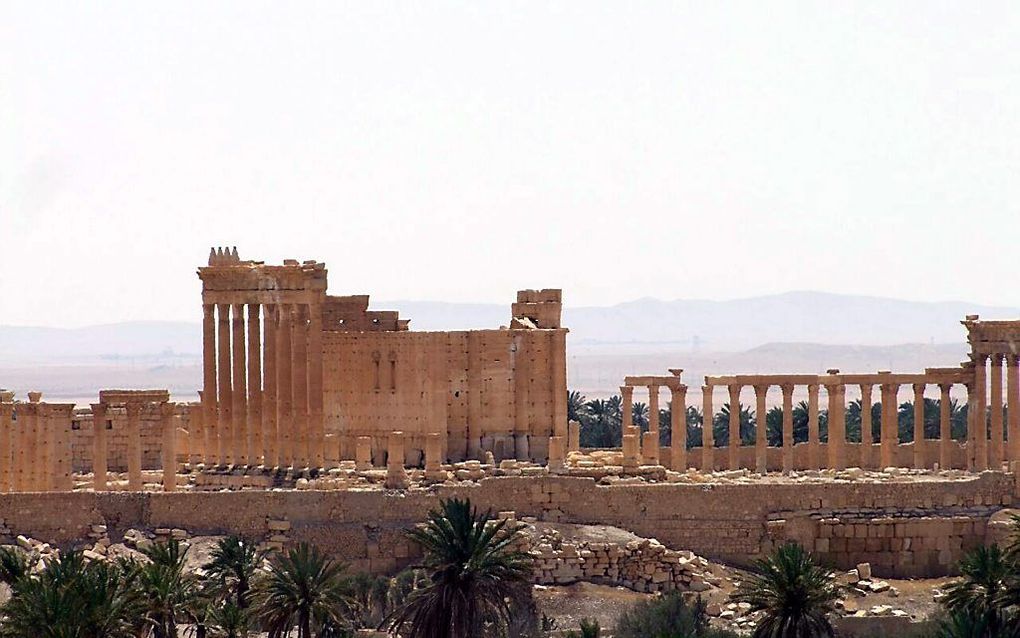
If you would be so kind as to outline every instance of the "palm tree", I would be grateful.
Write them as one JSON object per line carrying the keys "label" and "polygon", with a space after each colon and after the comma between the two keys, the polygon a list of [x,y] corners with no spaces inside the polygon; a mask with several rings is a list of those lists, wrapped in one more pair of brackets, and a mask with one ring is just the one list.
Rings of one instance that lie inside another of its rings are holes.
{"label": "palm tree", "polygon": [[12,588],[19,581],[29,574],[31,567],[28,553],[16,546],[0,546],[0,581]]}
{"label": "palm tree", "polygon": [[214,581],[217,589],[221,591],[224,599],[232,599],[235,606],[242,610],[248,608],[252,582],[264,557],[264,552],[260,551],[254,543],[232,535],[218,541],[211,554],[211,560],[203,566],[205,570]]}
{"label": "palm tree", "polygon": [[834,630],[827,616],[834,611],[834,603],[839,595],[839,589],[831,580],[827,571],[814,563],[811,555],[798,544],[788,543],[779,548],[769,557],[756,561],[755,565],[758,573],[743,581],[733,595],[735,601],[750,603],[752,611],[764,611],[764,616],[754,632],[754,638],[815,638],[821,636],[834,637]]}
{"label": "palm tree", "polygon": [[586,414],[586,397],[578,391],[568,391],[568,397],[567,404],[568,420],[582,422],[583,418]]}
{"label": "palm tree", "polygon": [[316,548],[306,543],[302,543],[284,553],[275,555],[270,560],[270,574],[258,589],[255,600],[256,613],[271,636],[285,636],[296,626],[298,630],[298,638],[312,638],[314,628],[319,636],[324,635],[324,629],[349,626],[347,617],[353,605],[349,585],[345,576],[346,566],[329,559]]}
{"label": "palm tree", "polygon": [[179,621],[187,617],[189,611],[195,607],[200,594],[199,582],[193,574],[185,571],[185,562],[188,548],[175,539],[165,542],[158,542],[142,550],[149,562],[139,567],[139,583],[146,610],[145,615],[147,621],[152,627],[153,638],[178,638],[177,626]]}
{"label": "palm tree", "polygon": [[[713,418],[713,438],[716,443],[716,447],[724,447],[729,445],[729,429],[730,405],[728,402],[723,404],[719,412]],[[753,429],[754,415],[749,408],[738,403],[740,436],[742,444],[748,444],[753,443],[754,439]]]}
{"label": "palm tree", "polygon": [[409,625],[410,634],[416,638],[475,638],[485,635],[484,627],[488,622],[500,629],[510,624],[514,602],[531,577],[531,557],[515,547],[521,540],[522,526],[510,525],[507,519],[493,520],[490,510],[480,514],[466,499],[442,500],[440,509],[431,511],[425,524],[408,532],[408,536],[424,549],[424,566],[431,576],[431,583],[411,596],[406,605],[390,618],[390,629],[397,633]]}
{"label": "palm tree", "polygon": [[1007,604],[1008,584],[1015,570],[1014,565],[1005,552],[995,545],[987,547],[980,546],[969,552],[961,559],[959,566],[962,578],[946,587],[945,607],[952,613],[966,616],[982,625],[987,630],[977,636],[1000,636],[999,632],[1007,626],[1005,608]]}
{"label": "palm tree", "polygon": [[250,610],[238,606],[235,602],[228,600],[222,604],[211,606],[208,620],[209,634],[212,638],[243,638],[248,635],[251,622]]}
{"label": "palm tree", "polygon": [[649,408],[648,405],[642,402],[634,402],[632,405],[632,423],[643,431],[645,431],[649,428],[650,418]]}

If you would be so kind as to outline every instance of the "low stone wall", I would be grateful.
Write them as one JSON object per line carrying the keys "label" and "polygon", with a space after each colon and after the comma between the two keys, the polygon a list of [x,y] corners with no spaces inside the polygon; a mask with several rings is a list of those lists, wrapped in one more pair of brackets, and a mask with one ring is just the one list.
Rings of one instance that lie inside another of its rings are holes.
{"label": "low stone wall", "polygon": [[[588,478],[558,477],[502,477],[415,490],[262,491],[183,493],[57,493],[0,495],[0,517],[13,532],[64,545],[87,536],[93,525],[106,524],[113,534],[129,529],[181,528],[194,533],[236,533],[267,541],[270,521],[289,521],[288,542],[311,541],[353,563],[354,568],[380,572],[391,571],[410,563],[415,553],[402,532],[425,518],[429,509],[437,506],[440,497],[470,497],[478,506],[498,511],[508,510],[543,521],[612,525],[644,537],[657,539],[670,549],[691,551],[706,558],[744,564],[790,539],[816,549],[825,549],[815,541],[829,539],[829,552],[821,552],[822,558],[844,566],[871,561],[879,577],[944,575],[968,545],[984,540],[986,513],[1013,503],[1015,478],[1010,473],[988,472],[961,480],[925,480],[879,483],[842,482],[755,484],[698,484],[623,482],[604,486]],[[916,552],[917,547],[930,554],[914,554],[908,564],[894,558],[904,551]],[[887,522],[897,512],[916,514],[910,521]],[[881,543],[869,543],[873,529],[882,529]],[[846,537],[851,522],[840,517],[853,513],[853,538]],[[910,550],[896,542],[910,537]],[[847,539],[845,551],[833,538]],[[820,522],[839,517],[840,523]]]}

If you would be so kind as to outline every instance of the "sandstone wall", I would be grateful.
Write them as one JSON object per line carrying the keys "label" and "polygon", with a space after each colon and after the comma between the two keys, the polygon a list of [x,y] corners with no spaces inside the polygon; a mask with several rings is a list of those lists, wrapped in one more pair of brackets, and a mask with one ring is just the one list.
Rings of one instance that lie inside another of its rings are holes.
{"label": "sandstone wall", "polygon": [[359,569],[391,571],[410,562],[414,549],[405,541],[402,530],[422,520],[441,496],[468,496],[480,506],[550,521],[612,525],[660,541],[671,549],[687,550],[714,559],[744,564],[786,540],[796,540],[818,551],[822,559],[845,568],[862,561],[872,562],[879,577],[945,575],[967,547],[983,541],[988,513],[1013,501],[1013,474],[988,472],[969,480],[890,483],[851,483],[758,485],[654,484],[597,485],[590,479],[555,477],[486,479],[477,484],[408,491],[299,491],[190,493],[64,493],[0,495],[0,516],[13,531],[48,541],[65,543],[87,535],[92,524],[107,524],[114,534],[130,528],[183,528],[195,533],[238,533],[261,539],[269,537],[269,520],[289,520],[291,541],[308,540],[336,553]]}
{"label": "sandstone wall", "polygon": [[[90,411],[84,410],[74,415],[71,428],[72,463],[73,471],[88,473],[93,471],[94,427],[93,417]],[[161,469],[163,437],[158,406],[153,405],[142,409],[139,423],[141,439],[142,469]],[[124,407],[110,407],[107,412],[108,456],[109,471],[127,472],[127,417]],[[186,431],[190,424],[191,407],[198,405],[182,403],[176,405],[176,413],[178,417],[178,427]],[[187,449],[186,433],[181,432],[177,448],[179,455],[183,456]]]}

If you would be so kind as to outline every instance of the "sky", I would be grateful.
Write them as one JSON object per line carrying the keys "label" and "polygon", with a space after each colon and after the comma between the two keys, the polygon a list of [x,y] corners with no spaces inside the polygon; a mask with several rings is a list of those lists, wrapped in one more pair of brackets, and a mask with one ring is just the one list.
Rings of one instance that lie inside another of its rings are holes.
{"label": "sky", "polygon": [[317,259],[328,263],[332,294],[370,293],[376,298],[510,303],[518,288],[562,287],[567,305],[605,305],[643,297],[724,299],[806,290],[1020,306],[1020,4],[1013,2],[427,2],[0,2],[0,324],[70,326],[140,319],[199,320],[201,287],[195,273],[213,245],[235,245],[245,260]]}

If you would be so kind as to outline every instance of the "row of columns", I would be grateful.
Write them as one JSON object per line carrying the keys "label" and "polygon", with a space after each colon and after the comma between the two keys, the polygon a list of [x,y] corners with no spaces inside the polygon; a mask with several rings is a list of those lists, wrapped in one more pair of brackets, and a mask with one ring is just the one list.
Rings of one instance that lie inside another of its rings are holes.
{"label": "row of columns", "polygon": [[[147,406],[156,405],[158,410],[161,438],[162,485],[164,491],[175,491],[177,486],[177,429],[174,404],[165,402],[128,401],[122,404],[126,415],[125,426],[127,473],[127,491],[143,491],[142,463],[141,414]],[[103,401],[91,405],[93,420],[93,491],[106,491],[110,489],[109,472],[109,434],[114,423],[109,417],[110,403]]]}
{"label": "row of columns", "polygon": [[[999,468],[1003,462],[1020,460],[1020,410],[1006,409],[1006,406],[1020,405],[1020,354],[972,354],[974,369],[974,391],[969,394],[968,440],[973,450],[970,461],[976,469]],[[1008,430],[1008,448],[1003,435]],[[989,413],[988,419],[975,417]],[[1005,389],[1003,370],[1005,366]],[[1004,410],[1007,414],[1004,423]]]}
{"label": "row of columns", "polygon": [[319,304],[277,303],[204,304],[203,337],[204,386],[202,394],[203,418],[193,434],[192,464],[282,467],[323,467],[325,463],[325,436],[323,406],[322,312]]}
{"label": "row of columns", "polygon": [[[846,469],[846,383],[806,383],[808,420],[807,465],[808,469]],[[860,465],[867,467],[877,460],[879,467],[895,466],[898,443],[898,393],[903,384],[892,380],[887,383],[858,383],[862,400],[861,425]],[[969,433],[974,450],[967,466],[978,471],[1000,466],[1007,456],[1004,451],[1002,417],[1001,367],[992,362],[991,451],[984,420],[972,416],[985,413],[983,391],[974,392],[970,384],[966,384],[971,403]],[[778,386],[782,392],[782,468],[785,473],[793,469],[793,405],[794,383],[754,383],[756,409],[754,470],[765,474],[767,467],[766,397],[771,387]],[[687,470],[686,385],[677,383],[668,386],[671,392],[671,455],[673,470]],[[746,384],[727,384],[729,403],[727,465],[729,469],[740,469],[740,394]],[[937,383],[940,390],[939,441],[938,467],[949,468],[952,464],[950,396],[953,383]],[[702,389],[702,412],[705,421],[701,432],[702,468],[714,468],[716,458],[712,423],[715,414],[713,396],[715,385],[704,385]],[[657,459],[659,420],[658,402],[660,385],[648,385],[649,429],[644,441],[646,449],[640,454],[646,463]],[[641,444],[632,416],[634,386],[621,386],[624,456],[627,460],[627,447]],[[914,442],[924,442],[924,394],[929,383],[913,383],[912,387],[914,400]],[[829,430],[826,459],[822,459],[819,430],[819,390],[826,389]],[[878,459],[872,459],[872,407],[875,385],[880,391],[881,425]],[[1008,431],[1019,433],[1010,437],[1009,460],[1020,460],[1020,410],[1010,410]],[[1008,371],[1008,396],[1020,406],[1020,378],[1015,359]],[[912,463],[917,469],[927,466],[923,444],[914,444]],[[974,385],[984,387],[979,366]]]}

